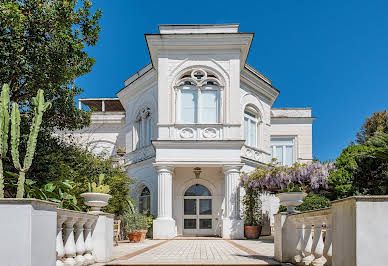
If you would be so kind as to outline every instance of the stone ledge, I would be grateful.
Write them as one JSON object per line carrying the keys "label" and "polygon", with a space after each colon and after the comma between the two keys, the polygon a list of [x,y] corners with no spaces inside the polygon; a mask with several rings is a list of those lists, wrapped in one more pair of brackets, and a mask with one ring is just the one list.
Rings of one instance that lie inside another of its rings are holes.
{"label": "stone ledge", "polygon": [[336,200],[331,202],[331,204],[338,204],[347,201],[388,201],[388,195],[372,195],[368,196],[353,196],[342,199]]}
{"label": "stone ledge", "polygon": [[46,205],[56,207],[57,205],[58,204],[54,202],[37,199],[29,198],[2,198],[4,199],[0,199],[0,204],[31,204],[42,205]]}

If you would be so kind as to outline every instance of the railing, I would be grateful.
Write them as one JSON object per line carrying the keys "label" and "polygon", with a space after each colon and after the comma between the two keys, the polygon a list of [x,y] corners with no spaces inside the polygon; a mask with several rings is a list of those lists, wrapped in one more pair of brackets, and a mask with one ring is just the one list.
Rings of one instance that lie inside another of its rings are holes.
{"label": "railing", "polygon": [[92,232],[98,219],[98,215],[90,214],[74,211],[59,209],[57,209],[57,225],[56,248],[56,266],[69,265],[89,265],[95,263],[95,258],[93,255],[93,247]]}
{"label": "railing", "polygon": [[1,265],[18,266],[37,266],[90,265],[96,262],[106,262],[112,259],[113,241],[113,223],[114,215],[105,213],[91,214],[83,212],[60,209],[56,208],[56,203],[33,199],[0,199],[0,257],[2,261]]}
{"label": "railing", "polygon": [[331,265],[336,266],[359,265],[385,265],[388,258],[386,250],[386,238],[388,231],[386,224],[388,209],[388,196],[358,196],[332,202],[332,206],[329,208],[293,214],[280,213],[275,215],[275,257],[278,261],[292,263],[296,265],[312,265],[316,266]]}

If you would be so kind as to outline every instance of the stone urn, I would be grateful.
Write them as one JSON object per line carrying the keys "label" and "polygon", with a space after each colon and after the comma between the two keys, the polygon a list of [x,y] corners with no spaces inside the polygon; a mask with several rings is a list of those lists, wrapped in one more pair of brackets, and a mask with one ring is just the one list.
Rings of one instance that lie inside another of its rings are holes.
{"label": "stone urn", "polygon": [[90,192],[85,192],[87,193],[82,193],[80,196],[84,198],[85,198],[85,203],[86,205],[91,207],[91,211],[88,212],[90,213],[97,214],[103,212],[99,209],[108,205],[108,201],[112,196],[108,194],[104,193]]}
{"label": "stone urn", "polygon": [[307,196],[307,194],[303,192],[284,192],[276,195],[279,199],[280,201],[280,205],[287,207],[287,213],[295,213],[299,212],[295,210],[295,206],[296,207],[302,204],[303,201],[302,201],[305,196]]}

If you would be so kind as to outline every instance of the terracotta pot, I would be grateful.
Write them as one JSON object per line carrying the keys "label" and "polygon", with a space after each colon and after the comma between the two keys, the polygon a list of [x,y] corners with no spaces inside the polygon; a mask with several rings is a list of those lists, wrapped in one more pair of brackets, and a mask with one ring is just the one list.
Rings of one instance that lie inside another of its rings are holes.
{"label": "terracotta pot", "polygon": [[244,226],[244,233],[246,238],[249,239],[258,239],[261,234],[262,226]]}
{"label": "terracotta pot", "polygon": [[141,241],[144,241],[146,237],[147,231],[148,230],[142,230],[140,231],[141,233]]}
{"label": "terracotta pot", "polygon": [[142,232],[140,231],[135,231],[137,232],[132,232],[128,234],[128,238],[131,243],[137,243],[142,241]]}

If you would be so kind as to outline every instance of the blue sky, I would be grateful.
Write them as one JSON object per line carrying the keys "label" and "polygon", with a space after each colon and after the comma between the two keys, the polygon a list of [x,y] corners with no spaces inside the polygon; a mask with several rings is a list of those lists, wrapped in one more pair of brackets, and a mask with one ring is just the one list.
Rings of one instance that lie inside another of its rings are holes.
{"label": "blue sky", "polygon": [[272,80],[274,86],[280,90],[280,94],[273,107],[313,107],[313,116],[317,117],[313,127],[313,155],[320,160],[335,159],[339,154],[354,138],[366,116],[388,107],[388,1],[302,1],[298,0],[238,1],[153,1],[95,0],[93,7],[102,9],[100,42],[95,46],[86,50],[97,60],[91,72],[77,80],[77,84],[83,88],[85,92],[80,97],[114,97],[116,92],[122,88],[124,80],[150,62],[149,56],[143,33],[157,33],[159,24],[191,24],[240,23],[240,32],[256,32],[247,62]]}

